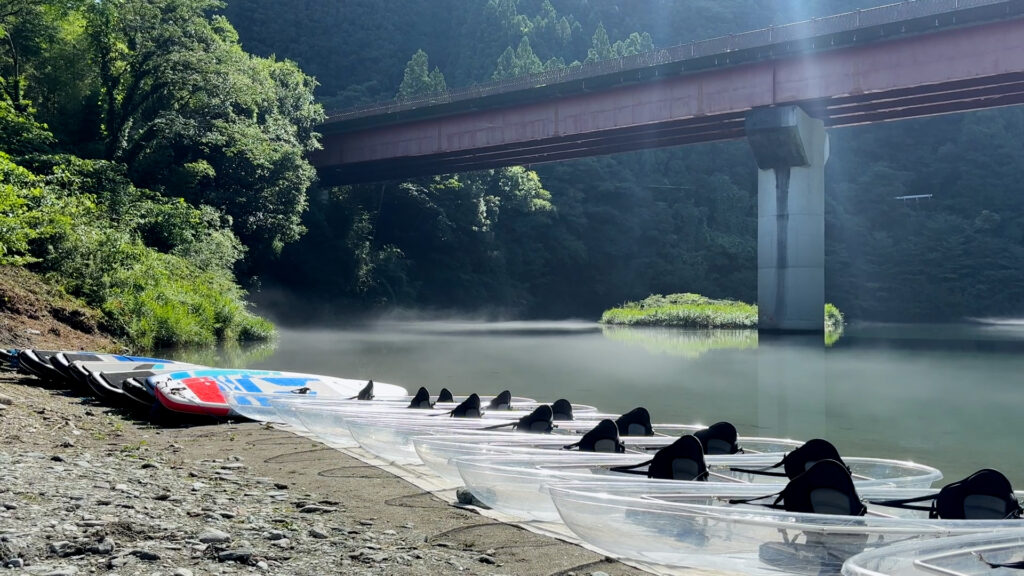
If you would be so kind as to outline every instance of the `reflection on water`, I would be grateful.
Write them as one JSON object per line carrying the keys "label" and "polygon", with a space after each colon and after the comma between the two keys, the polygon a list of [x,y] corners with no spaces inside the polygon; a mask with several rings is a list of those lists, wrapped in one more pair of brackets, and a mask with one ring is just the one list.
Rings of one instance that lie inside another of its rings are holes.
{"label": "reflection on water", "polygon": [[604,337],[630,345],[639,345],[652,354],[668,354],[695,358],[711,350],[722,349],[745,349],[756,348],[758,343],[758,334],[756,330],[745,329],[725,330],[706,330],[624,326],[618,325],[601,325]]}
{"label": "reflection on water", "polygon": [[277,349],[269,356],[249,359],[250,367],[321,373],[397,383],[412,389],[422,385],[436,393],[444,385],[456,392],[496,392],[507,388],[517,395],[548,399],[563,397],[613,412],[622,412],[643,404],[659,422],[733,422],[743,434],[801,438],[824,437],[834,442],[844,454],[910,459],[935,465],[952,481],[985,466],[1000,469],[1024,489],[1024,452],[1019,443],[1024,427],[1019,409],[1024,398],[1024,327],[1005,324],[913,327],[877,326],[851,327],[835,346],[825,349],[820,338],[766,337],[740,331],[681,331],[617,327],[611,330],[589,323],[521,323],[499,324],[430,322],[426,323],[390,323],[362,329],[282,331]]}
{"label": "reflection on water", "polygon": [[[213,366],[225,368],[243,368],[268,359],[275,353],[275,343],[270,342],[251,344],[240,344],[236,342],[231,342],[218,347],[211,347],[174,350],[171,356],[176,360],[204,366]],[[154,352],[155,357],[170,357],[161,355],[163,353],[159,350]]]}

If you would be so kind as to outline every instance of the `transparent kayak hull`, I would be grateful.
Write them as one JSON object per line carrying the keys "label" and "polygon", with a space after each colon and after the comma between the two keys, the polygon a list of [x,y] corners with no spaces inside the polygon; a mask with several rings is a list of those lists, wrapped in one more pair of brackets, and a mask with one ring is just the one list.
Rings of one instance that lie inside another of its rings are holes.
{"label": "transparent kayak hull", "polygon": [[[706,463],[711,476],[709,482],[692,482],[650,479],[641,476],[612,471],[610,467],[635,465],[649,460],[649,455],[609,454],[599,460],[558,457],[547,457],[510,455],[456,459],[456,463],[465,486],[480,500],[494,509],[529,520],[558,521],[560,517],[548,493],[548,485],[559,482],[586,482],[595,491],[617,493],[616,484],[627,484],[633,491],[642,490],[645,484],[652,490],[686,491],[695,483],[703,493],[729,490],[731,484],[749,484],[753,495],[767,494],[782,488],[787,478],[732,472],[729,467],[757,468],[769,466],[779,461],[776,455],[750,455],[706,456]],[[846,463],[859,478],[855,481],[859,489],[876,486],[912,486],[926,488],[943,476],[937,469],[908,462],[867,458],[845,458]]]}
{"label": "transparent kayak hull", "polygon": [[[883,546],[919,538],[993,531],[1020,525],[1021,520],[928,520],[926,512],[877,507],[891,516],[847,516],[786,512],[753,505],[734,505],[727,502],[729,497],[749,497],[765,486],[728,486],[715,492],[696,483],[687,483],[686,491],[673,494],[654,492],[639,485],[635,489],[620,486],[615,494],[603,493],[588,484],[551,484],[549,493],[565,524],[582,539],[612,556],[636,559],[665,565],[691,567],[743,574],[838,574],[844,561],[857,554]],[[860,496],[866,499],[895,499],[937,492],[879,487],[858,489]]]}
{"label": "transparent kayak hull", "polygon": [[1000,564],[1020,562],[1024,559],[1024,528],[1018,528],[986,533],[930,539],[923,539],[887,546],[855,555],[844,563],[842,570],[843,576],[1003,576],[1012,574],[1018,576],[1023,572],[1009,568],[994,568],[985,562]]}
{"label": "transparent kayak hull", "polygon": [[[300,429],[306,428],[300,417],[300,412],[309,408],[329,408],[338,405],[344,406],[356,402],[367,402],[365,401],[341,400],[322,397],[315,400],[310,398],[290,395],[272,395],[266,399],[276,412],[276,420]],[[408,406],[412,397],[399,401],[392,399],[368,401],[375,405],[379,404]],[[347,438],[348,446],[353,447],[357,445],[348,432],[346,427],[337,432]],[[536,402],[532,399],[526,398],[513,397],[513,403]],[[465,397],[455,396],[456,401],[462,401]],[[451,404],[452,409],[457,404]]]}
{"label": "transparent kayak hull", "polygon": [[[543,457],[558,454],[571,458],[575,454],[586,454],[581,452],[562,450],[565,446],[579,441],[583,436],[576,434],[542,435],[530,435],[522,434],[490,437],[478,434],[457,436],[423,436],[413,438],[412,442],[421,461],[436,474],[457,485],[463,485],[456,463],[456,459],[489,456],[494,456],[497,461],[505,455],[512,457],[535,456]],[[647,437],[620,437],[628,453],[650,455],[675,441],[679,436],[698,430],[700,426],[686,425],[658,425],[655,429],[672,434]],[[739,437],[739,444],[747,450],[770,455],[780,460],[783,454],[800,446],[802,442],[796,440],[749,437]]]}

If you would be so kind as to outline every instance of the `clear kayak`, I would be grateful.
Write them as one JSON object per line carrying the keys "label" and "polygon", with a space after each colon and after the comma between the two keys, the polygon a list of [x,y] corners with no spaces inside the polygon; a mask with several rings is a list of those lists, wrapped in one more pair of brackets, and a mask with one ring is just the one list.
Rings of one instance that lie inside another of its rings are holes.
{"label": "clear kayak", "polygon": [[[860,516],[785,511],[752,504],[736,504],[729,501],[764,494],[765,485],[711,484],[692,482],[682,484],[675,490],[654,490],[643,482],[631,488],[628,484],[549,484],[549,494],[565,524],[582,539],[610,555],[672,566],[694,567],[736,574],[838,574],[843,562],[856,554],[882,546],[918,538],[1003,530],[1022,526],[1021,519],[930,519],[927,511],[869,506],[867,514]],[[858,490],[860,497],[869,500],[906,499],[934,494],[934,490],[875,487]]]}
{"label": "clear kayak", "polygon": [[[517,419],[500,419],[499,415],[491,419],[440,418],[418,419],[398,419],[388,420],[364,417],[345,418],[344,424],[352,438],[364,449],[380,458],[397,464],[410,465],[419,465],[423,463],[416,451],[413,441],[416,437],[458,433],[465,433],[489,435],[508,435],[509,425],[516,424]],[[597,420],[577,420],[570,422],[559,422],[559,430],[572,430],[589,429],[596,424]],[[484,430],[490,426],[506,426],[499,430]],[[329,431],[336,432],[337,428],[328,427]],[[310,430],[319,435],[320,431]],[[523,432],[513,434],[529,434]]]}
{"label": "clear kayak", "polygon": [[887,546],[855,555],[844,563],[842,570],[843,576],[1004,576],[1012,574],[1019,576],[1024,565],[1024,527],[985,533],[929,539],[915,540]]}
{"label": "clear kayak", "polygon": [[[558,521],[560,517],[548,493],[548,485],[560,482],[585,482],[601,492],[617,493],[616,484],[627,484],[632,491],[642,490],[644,486],[653,491],[664,490],[687,491],[689,483],[699,485],[702,492],[729,491],[731,484],[750,484],[757,493],[765,493],[782,487],[787,478],[738,472],[732,468],[766,468],[779,460],[779,454],[707,455],[705,461],[709,473],[708,481],[692,482],[678,480],[644,478],[615,469],[637,465],[650,459],[650,455],[620,454],[606,454],[598,458],[581,459],[562,456],[556,454],[548,457],[510,455],[457,459],[456,464],[464,484],[475,497],[494,509],[529,520]],[[932,467],[901,461],[854,457],[843,459],[855,475],[857,487],[890,486],[927,488],[942,477],[941,472]]]}
{"label": "clear kayak", "polygon": [[[538,435],[512,434],[491,436],[479,434],[432,436],[419,436],[412,439],[413,446],[421,461],[434,472],[455,486],[464,485],[456,463],[457,459],[492,456],[498,460],[505,455],[512,455],[516,457],[551,456],[553,452],[570,458],[575,454],[587,454],[583,452],[564,450],[565,446],[580,442],[583,435],[564,433],[566,434]],[[625,454],[649,455],[672,443],[680,436],[702,430],[704,426],[697,424],[654,424],[654,436],[620,436]],[[803,442],[797,440],[756,437],[738,437],[738,442],[745,452],[751,454],[766,454],[777,458],[789,451],[800,446]]]}
{"label": "clear kayak", "polygon": [[[350,396],[343,396],[310,390],[305,390],[301,393],[283,393],[279,390],[262,392],[235,389],[228,392],[225,397],[229,405],[235,412],[254,420],[276,422],[288,422],[276,403],[288,403],[287,411],[309,408],[326,410],[340,415],[350,413],[375,414],[392,413],[397,416],[420,415],[450,411],[467,398],[464,396],[453,396],[453,402],[430,402],[430,407],[418,408],[411,408],[410,403],[414,401],[414,397],[406,395],[380,394],[369,400],[360,400]],[[535,400],[522,397],[511,397],[512,406],[517,407],[522,406],[531,408],[537,405]],[[591,406],[575,405],[581,411],[597,411]],[[481,397],[482,401],[491,402],[495,397]],[[298,424],[297,419],[293,419],[291,423]],[[374,389],[382,385],[374,383]]]}

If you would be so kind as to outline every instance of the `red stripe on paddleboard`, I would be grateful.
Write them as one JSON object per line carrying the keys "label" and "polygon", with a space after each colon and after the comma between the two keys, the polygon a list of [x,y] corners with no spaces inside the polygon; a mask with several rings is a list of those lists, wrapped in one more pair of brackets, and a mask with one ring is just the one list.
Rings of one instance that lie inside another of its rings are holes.
{"label": "red stripe on paddleboard", "polygon": [[227,403],[217,383],[214,379],[206,377],[192,377],[181,380],[182,384],[188,387],[196,396],[199,401],[214,404],[219,404],[226,405]]}
{"label": "red stripe on paddleboard", "polygon": [[173,398],[164,394],[160,387],[156,387],[155,392],[158,401],[170,410],[174,411],[200,415],[224,417],[230,415],[230,409],[226,407],[222,408],[218,408],[198,405],[190,403],[179,402]]}

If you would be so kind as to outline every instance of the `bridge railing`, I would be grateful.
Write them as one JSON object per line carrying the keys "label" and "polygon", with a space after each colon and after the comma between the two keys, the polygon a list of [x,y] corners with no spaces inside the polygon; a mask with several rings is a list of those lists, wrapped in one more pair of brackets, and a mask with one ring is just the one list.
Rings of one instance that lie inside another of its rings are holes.
{"label": "bridge railing", "polygon": [[330,113],[327,122],[338,122],[362,117],[394,113],[403,111],[569,82],[662,65],[719,55],[726,55],[731,52],[766,47],[925,17],[966,9],[1003,3],[1007,0],[909,0],[903,2],[867,9],[683,44],[618,58],[586,63],[513,78],[504,79],[451,90],[420,95],[410,99],[385,101]]}

